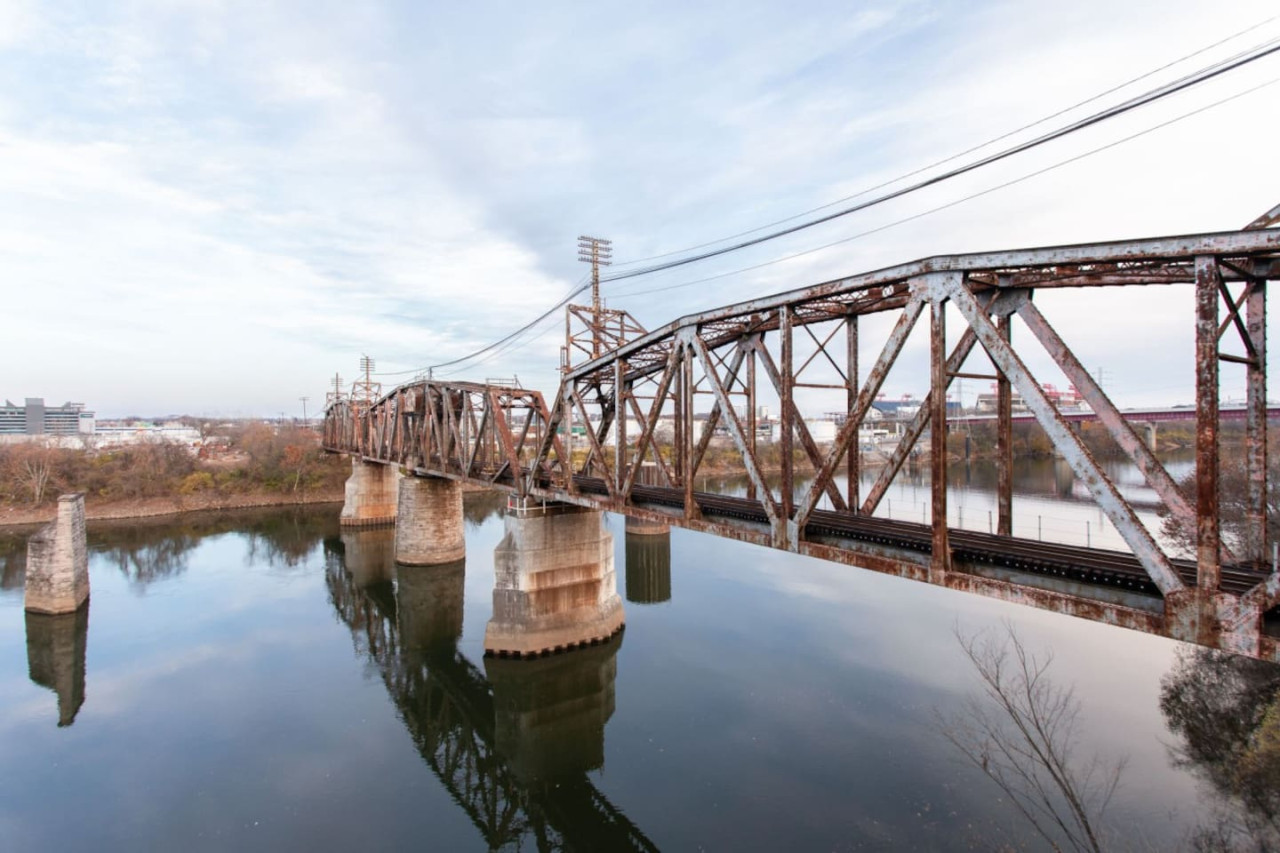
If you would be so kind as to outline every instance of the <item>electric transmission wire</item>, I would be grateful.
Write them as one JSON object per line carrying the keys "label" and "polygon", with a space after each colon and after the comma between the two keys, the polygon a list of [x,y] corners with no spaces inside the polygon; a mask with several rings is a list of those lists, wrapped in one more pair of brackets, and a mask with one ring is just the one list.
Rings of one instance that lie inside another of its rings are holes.
{"label": "electric transmission wire", "polygon": [[1106,109],[1056,130],[969,163],[872,199],[805,222],[720,248],[636,270],[618,273],[601,279],[610,282],[628,279],[687,265],[747,248],[804,230],[881,204],[968,173],[1064,137],[1174,94],[1280,51],[1280,44],[1273,44],[1267,48],[1230,63],[1199,73],[1176,84],[1158,88],[1117,106]]}
{"label": "electric transmission wire", "polygon": [[457,365],[489,352],[525,333],[554,314],[561,308],[569,304],[571,300],[589,288],[591,283],[583,278],[579,284],[553,305],[533,320],[506,336],[486,346],[452,360],[422,367],[399,371],[380,372],[379,376],[396,376],[420,373]]}
{"label": "electric transmission wire", "polygon": [[946,203],[825,244],[756,264],[681,283],[615,295],[615,298],[623,300],[638,296],[680,289],[756,270],[812,254],[896,227],[1023,182],[1115,147],[1246,96],[1280,82],[1280,76],[1270,80],[1108,143],[1010,180]]}
{"label": "electric transmission wire", "polygon": [[[615,269],[682,254],[711,246],[777,226],[863,196],[946,164],[1064,115],[1200,55],[1278,20],[1280,16],[1273,16],[1217,41],[1118,84],[1069,106],[961,151],[852,194],[789,216],[743,231],[698,244],[649,256],[614,263]],[[1224,62],[1245,55],[1248,50],[1219,61]],[[1273,39],[1249,49],[1253,50],[1276,41]]]}
{"label": "electric transmission wire", "polygon": [[[1216,63],[1052,131],[934,176],[823,216],[724,247],[635,270],[621,272],[602,278],[605,283],[640,277],[724,255],[795,233],[882,204],[979,169],[1101,123],[1250,64],[1280,51],[1280,39],[1272,39],[1251,49]],[[506,336],[486,346],[454,359],[420,368],[381,373],[385,376],[406,375],[458,365],[475,359],[517,339],[551,316],[588,288],[589,284],[581,284],[533,320]]]}

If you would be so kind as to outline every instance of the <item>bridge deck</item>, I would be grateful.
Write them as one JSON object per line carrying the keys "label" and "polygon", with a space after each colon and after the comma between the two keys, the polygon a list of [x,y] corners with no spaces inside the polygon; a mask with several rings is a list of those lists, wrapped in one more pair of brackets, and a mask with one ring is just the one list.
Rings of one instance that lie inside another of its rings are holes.
{"label": "bridge deck", "polygon": [[[949,528],[953,556],[960,560],[1070,579],[1092,585],[1117,588],[1159,596],[1159,592],[1139,562],[1131,553],[989,534],[957,528]],[[806,539],[834,537],[930,554],[932,549],[932,527],[926,524],[817,509],[805,529]],[[768,518],[760,501],[705,492],[693,493],[701,514],[708,519],[720,518],[767,526]],[[633,490],[633,498],[639,506],[666,507],[684,510],[682,489],[638,485]],[[1239,596],[1266,579],[1267,573],[1237,566],[1223,566],[1222,589]],[[575,482],[582,493],[601,495],[608,494],[603,479],[577,476]],[[1196,584],[1196,564],[1190,560],[1172,560],[1185,584]],[[671,522],[679,527],[681,518],[673,516]]]}

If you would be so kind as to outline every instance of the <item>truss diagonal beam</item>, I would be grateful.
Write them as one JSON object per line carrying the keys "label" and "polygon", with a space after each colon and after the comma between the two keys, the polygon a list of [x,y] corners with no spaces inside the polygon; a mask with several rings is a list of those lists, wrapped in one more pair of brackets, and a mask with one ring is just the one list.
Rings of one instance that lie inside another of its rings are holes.
{"label": "truss diagonal beam", "polygon": [[1161,593],[1165,595],[1183,590],[1184,585],[1151,535],[1119,492],[1053,405],[1012,347],[1004,339],[963,282],[957,279],[946,283],[946,292],[974,331],[994,364],[1007,376],[1050,439],[1094,497],[1096,501],[1129,546]]}
{"label": "truss diagonal beam", "polygon": [[689,335],[690,339],[687,343],[692,347],[702,365],[712,390],[720,404],[729,430],[738,448],[741,452],[748,476],[760,492],[765,511],[775,532],[775,540],[781,527],[781,512],[765,482],[754,455],[749,450],[744,431],[736,413],[733,409],[727,394],[711,366],[711,359],[705,343],[695,335]]}
{"label": "truss diagonal beam", "polygon": [[855,438],[867,413],[921,313],[926,302],[917,295],[913,295],[904,308],[876,362],[871,369],[853,410],[849,414],[824,462],[815,473],[815,477],[797,509],[795,526],[802,530],[845,452],[849,450],[850,441]]}

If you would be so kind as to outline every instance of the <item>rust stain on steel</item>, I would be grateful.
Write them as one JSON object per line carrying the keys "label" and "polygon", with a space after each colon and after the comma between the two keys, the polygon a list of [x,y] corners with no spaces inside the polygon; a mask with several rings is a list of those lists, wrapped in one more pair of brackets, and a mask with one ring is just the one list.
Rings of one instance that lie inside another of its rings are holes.
{"label": "rust stain on steel", "polygon": [[[931,372],[931,470],[932,572],[939,575],[950,570],[951,560],[947,523],[947,405],[946,392],[949,381],[946,369],[946,305],[941,295],[942,289],[952,282],[937,281],[939,292],[931,303],[930,346]],[[959,279],[959,274],[944,274],[953,279]]]}
{"label": "rust stain on steel", "polygon": [[1220,551],[1218,437],[1219,419],[1218,305],[1220,280],[1216,259],[1212,256],[1196,257],[1196,417],[1197,543],[1198,585],[1205,590],[1216,591],[1220,584]]}
{"label": "rust stain on steel", "polygon": [[1266,331],[1266,280],[1256,280],[1246,283],[1246,317],[1247,337],[1251,341],[1255,356],[1253,363],[1247,367],[1246,469],[1247,483],[1247,558],[1261,565],[1268,559],[1267,510],[1267,489],[1268,453]]}

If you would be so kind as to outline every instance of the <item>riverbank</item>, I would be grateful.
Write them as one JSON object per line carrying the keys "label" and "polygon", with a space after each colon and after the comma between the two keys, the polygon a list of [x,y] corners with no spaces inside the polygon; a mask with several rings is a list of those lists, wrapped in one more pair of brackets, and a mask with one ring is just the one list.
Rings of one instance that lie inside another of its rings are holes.
{"label": "riverbank", "polygon": [[[265,493],[253,494],[177,494],[159,497],[119,500],[86,500],[86,516],[88,520],[151,518],[178,516],[188,513],[222,510],[295,506],[334,503],[341,504],[344,498],[342,489],[328,489],[300,494]],[[34,507],[0,506],[0,527],[10,527],[48,523],[56,515],[56,504],[50,503]]]}

